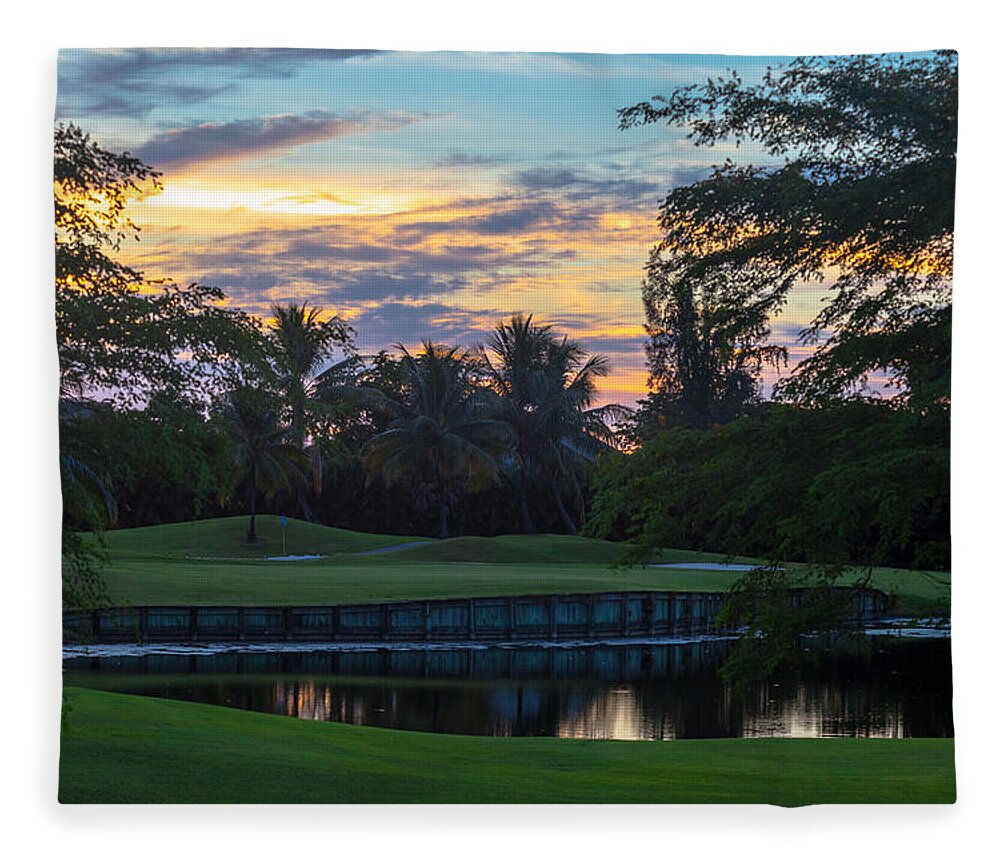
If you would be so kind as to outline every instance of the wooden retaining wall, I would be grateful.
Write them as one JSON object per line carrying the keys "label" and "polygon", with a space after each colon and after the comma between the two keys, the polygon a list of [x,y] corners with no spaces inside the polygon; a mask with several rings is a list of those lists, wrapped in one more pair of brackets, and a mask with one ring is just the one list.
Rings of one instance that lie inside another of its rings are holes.
{"label": "wooden retaining wall", "polygon": [[[66,641],[100,642],[294,641],[427,641],[431,642],[602,639],[687,635],[710,631],[726,596],[717,592],[618,592],[614,593],[544,595],[396,602],[364,605],[261,607],[215,606],[148,606],[64,612],[64,626]],[[855,608],[859,618],[872,621],[884,614],[889,598],[882,592],[869,590],[854,595]]]}

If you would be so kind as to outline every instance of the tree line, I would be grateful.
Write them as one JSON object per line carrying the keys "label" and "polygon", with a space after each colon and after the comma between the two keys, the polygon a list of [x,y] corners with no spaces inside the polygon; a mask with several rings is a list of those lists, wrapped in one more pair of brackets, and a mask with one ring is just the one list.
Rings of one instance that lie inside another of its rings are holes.
{"label": "tree line", "polygon": [[595,407],[596,381],[608,373],[608,362],[527,315],[499,322],[485,343],[468,350],[427,341],[413,354],[402,345],[366,359],[356,352],[354,331],[340,317],[306,305],[275,305],[267,322],[230,305],[221,289],[151,281],[115,259],[123,241],[138,238],[139,229],[127,216],[131,198],[159,185],[159,174],[132,157],[106,151],[77,126],[58,126],[55,149],[57,330],[61,375],[61,449],[68,546],[81,530],[109,525],[137,525],[237,512],[249,514],[247,540],[256,541],[256,515],[263,507],[351,528],[448,536],[458,515],[461,529],[487,533],[548,530],[577,531],[584,512],[589,475],[599,453],[617,444],[616,425],[628,412],[619,406]]}
{"label": "tree line", "polygon": [[335,316],[324,320],[316,307],[275,306],[272,324],[263,328],[271,359],[248,380],[219,388],[207,400],[168,390],[155,393],[141,407],[82,401],[64,427],[115,495],[117,525],[137,525],[235,513],[248,514],[248,541],[256,540],[256,514],[264,509],[361,530],[448,536],[456,531],[489,534],[516,531],[578,531],[592,470],[599,454],[617,443],[614,421],[624,410],[593,406],[597,379],[608,372],[606,359],[587,355],[576,343],[521,315],[499,323],[484,346],[467,350],[426,342],[413,354],[404,347],[367,358],[352,354],[325,368],[334,347],[351,349],[351,331]]}
{"label": "tree line", "polygon": [[[954,191],[957,139],[958,66],[954,51],[920,57],[880,56],[798,59],[749,85],[732,73],[619,111],[621,128],[660,122],[686,128],[693,145],[735,144],[763,155],[764,165],[724,160],[707,178],[669,192],[659,208],[660,240],[651,251],[643,287],[651,390],[635,418],[640,450],[603,464],[588,531],[595,536],[635,539],[645,547],[671,545],[804,561],[949,567],[949,452]],[[770,322],[795,287],[823,285],[815,315],[799,337],[813,352],[779,381],[769,402],[761,397],[762,371],[787,365],[788,352],[770,342]]]}

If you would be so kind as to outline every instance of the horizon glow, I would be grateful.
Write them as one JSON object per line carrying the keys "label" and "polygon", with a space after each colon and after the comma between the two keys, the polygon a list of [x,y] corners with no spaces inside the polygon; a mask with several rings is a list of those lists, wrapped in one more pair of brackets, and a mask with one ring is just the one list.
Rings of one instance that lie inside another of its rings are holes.
{"label": "horizon glow", "polygon": [[[734,69],[751,82],[783,59],[715,56],[338,51],[278,49],[119,49],[61,51],[56,120],[76,123],[107,149],[130,152],[162,172],[163,190],[134,202],[129,214],[142,229],[141,242],[122,247],[122,257],[150,277],[218,286],[239,306],[267,318],[274,303],[307,302],[343,316],[356,328],[361,352],[415,345],[423,338],[468,347],[482,341],[496,324],[516,312],[528,313],[611,360],[612,372],[600,385],[600,401],[632,404],[646,392],[641,281],[649,248],[657,241],[656,205],[671,189],[702,177],[726,156],[765,164],[766,156],[750,147],[695,148],[680,130],[657,125],[619,132],[615,110]],[[789,348],[791,366],[813,350],[796,342],[798,331],[813,318],[824,291],[823,283],[800,286],[773,325],[772,340]]]}

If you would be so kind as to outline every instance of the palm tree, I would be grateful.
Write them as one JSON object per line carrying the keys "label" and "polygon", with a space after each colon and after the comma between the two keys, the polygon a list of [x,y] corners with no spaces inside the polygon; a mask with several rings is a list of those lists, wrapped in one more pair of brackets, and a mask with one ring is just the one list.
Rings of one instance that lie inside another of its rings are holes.
{"label": "palm tree", "polygon": [[425,480],[433,489],[437,500],[440,538],[448,538],[449,502],[460,488],[476,491],[486,488],[497,480],[499,458],[508,450],[513,438],[512,430],[506,423],[487,416],[486,390],[470,381],[474,358],[456,348],[444,348],[424,341],[422,351],[413,356],[400,345],[405,386],[403,397],[395,399],[375,390],[367,392],[370,404],[393,413],[394,419],[389,428],[370,439],[363,450],[363,460],[368,473],[368,486],[377,478],[389,489],[407,479]]}
{"label": "palm tree", "polygon": [[[272,306],[274,320],[271,329],[279,387],[289,413],[289,436],[292,443],[305,452],[309,428],[309,419],[317,407],[315,373],[337,345],[350,351],[352,344],[353,330],[336,315],[324,320],[322,309],[303,305]],[[312,448],[314,490],[318,496],[321,491],[322,468],[318,458],[318,448]],[[297,490],[299,508],[306,519],[314,519],[303,488]]]}
{"label": "palm tree", "polygon": [[607,375],[608,363],[604,356],[592,356],[578,360],[573,357],[580,350],[575,344],[567,344],[571,349],[559,349],[553,354],[551,371],[546,375],[547,390],[543,390],[533,417],[534,441],[527,446],[534,453],[539,471],[551,491],[557,511],[566,530],[571,534],[578,534],[578,526],[564,505],[564,493],[568,491],[572,497],[577,511],[582,514],[584,506],[584,488],[599,454],[614,447],[618,440],[612,426],[622,422],[631,410],[616,404],[592,407],[596,392],[595,379]]}
{"label": "palm tree", "polygon": [[232,390],[222,401],[219,416],[231,442],[231,454],[240,477],[238,482],[245,486],[250,517],[247,538],[248,543],[257,542],[256,519],[258,494],[271,498],[279,491],[290,491],[304,484],[308,458],[301,448],[286,441],[286,432],[280,422],[280,407],[270,393],[254,387],[246,386]]}
{"label": "palm tree", "polygon": [[480,356],[493,390],[499,395],[500,414],[516,431],[517,475],[522,528],[525,533],[536,532],[529,504],[529,484],[542,478],[549,487],[557,510],[565,529],[574,535],[579,529],[565,506],[563,495],[568,489],[573,495],[578,508],[582,508],[582,488],[588,471],[600,451],[608,448],[615,435],[608,423],[621,419],[627,411],[621,406],[592,407],[596,392],[596,380],[608,374],[609,364],[606,356],[588,355],[581,346],[565,337],[559,339],[548,325],[534,324],[532,317],[518,314],[497,326]]}

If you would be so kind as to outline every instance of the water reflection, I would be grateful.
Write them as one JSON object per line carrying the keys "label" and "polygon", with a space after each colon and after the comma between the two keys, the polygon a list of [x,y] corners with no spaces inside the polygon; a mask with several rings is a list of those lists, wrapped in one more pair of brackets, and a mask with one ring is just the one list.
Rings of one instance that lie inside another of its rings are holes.
{"label": "water reflection", "polygon": [[826,656],[819,666],[739,695],[718,679],[717,670],[729,643],[705,642],[657,646],[622,645],[579,648],[496,648],[423,651],[374,648],[363,652],[178,654],[67,659],[67,683],[209,703],[308,719],[432,732],[504,736],[548,736],[631,740],[730,737],[927,737],[952,735],[950,644],[949,639],[910,640],[897,637],[873,640],[871,649]]}

